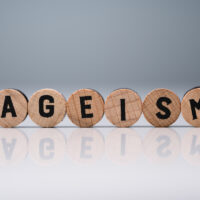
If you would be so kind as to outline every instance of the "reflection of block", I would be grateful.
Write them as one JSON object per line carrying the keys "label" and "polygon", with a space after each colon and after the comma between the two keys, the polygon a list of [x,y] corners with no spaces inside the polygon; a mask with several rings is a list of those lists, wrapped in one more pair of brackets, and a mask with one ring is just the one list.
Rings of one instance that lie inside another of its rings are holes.
{"label": "reflection of block", "polygon": [[107,135],[105,142],[106,146],[106,153],[109,158],[113,161],[117,163],[123,164],[127,163],[134,162],[137,160],[140,155],[142,151],[142,144],[141,139],[134,129],[121,128],[117,128],[113,130]]}
{"label": "reflection of block", "polygon": [[27,107],[28,101],[24,94],[18,90],[12,89],[5,89],[1,91],[0,92],[0,126],[9,128],[10,127],[14,127],[18,125],[25,120],[25,119],[27,115]]}
{"label": "reflection of block", "polygon": [[150,160],[155,163],[160,164],[167,164],[172,162],[177,158],[180,153],[180,139],[176,132],[172,129],[168,128],[154,128],[149,131],[145,136],[143,141],[144,153],[147,157]]}
{"label": "reflection of block", "polygon": [[77,129],[68,137],[67,144],[67,153],[72,160],[79,163],[90,164],[94,163],[98,160],[103,156],[105,146],[103,137],[99,131],[95,129],[85,128],[83,129]]}
{"label": "reflection of block", "polygon": [[113,124],[119,127],[128,127],[132,125],[137,122],[141,115],[142,111],[142,103],[141,99],[137,93],[129,89],[120,89],[113,91],[107,98],[105,104],[105,114],[108,120]]}
{"label": "reflection of block", "polygon": [[181,108],[180,100],[179,100],[178,96],[171,91],[166,89],[156,89],[151,92],[146,96],[144,101],[143,104],[143,112],[146,119],[149,122],[154,126],[159,127],[165,127],[169,126],[175,122],[178,118],[180,114]]}
{"label": "reflection of block", "polygon": [[1,167],[10,166],[18,164],[25,159],[28,152],[28,141],[25,135],[21,132],[20,133],[20,129],[0,129],[0,165]]}
{"label": "reflection of block", "polygon": [[34,162],[42,166],[49,166],[57,164],[61,161],[62,161],[65,155],[66,151],[66,142],[63,134],[57,129],[46,128],[44,129],[40,129],[38,130],[30,136],[29,141],[29,150],[30,156]]}
{"label": "reflection of block", "polygon": [[200,132],[200,128],[192,128],[183,136],[182,141],[182,154],[183,158],[191,164],[196,166],[200,166]]}
{"label": "reflection of block", "polygon": [[181,107],[181,111],[184,118],[188,123],[194,126],[199,127],[200,125],[200,87],[196,88],[194,88],[188,91],[184,96],[182,100]]}
{"label": "reflection of block", "polygon": [[67,112],[68,116],[73,123],[80,127],[91,127],[97,123],[102,119],[104,112],[104,102],[103,98],[99,93],[94,90],[90,89],[80,89],[73,93],[69,98],[67,102]]}
{"label": "reflection of block", "polygon": [[57,90],[49,89],[43,89],[34,93],[30,99],[29,103],[28,104],[28,113],[31,119],[37,124],[42,127],[53,127],[57,125],[58,123],[62,121],[65,116],[66,112],[66,101],[63,95],[56,91]]}

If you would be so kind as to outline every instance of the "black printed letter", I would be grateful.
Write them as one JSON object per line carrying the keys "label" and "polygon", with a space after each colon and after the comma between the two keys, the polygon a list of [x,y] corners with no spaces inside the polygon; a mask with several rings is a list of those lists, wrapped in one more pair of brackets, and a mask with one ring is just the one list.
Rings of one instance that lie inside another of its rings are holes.
{"label": "black printed letter", "polygon": [[2,113],[1,118],[5,118],[7,113],[10,112],[12,115],[12,117],[17,117],[13,104],[10,96],[5,96],[4,105],[3,104],[3,109]]}
{"label": "black printed letter", "polygon": [[47,100],[51,103],[54,103],[54,100],[52,96],[48,95],[44,95],[40,97],[39,102],[39,112],[42,117],[46,117],[47,118],[53,116],[54,112],[54,105],[46,105],[46,109],[50,110],[48,111],[50,112],[44,112],[44,101]]}
{"label": "black printed letter", "polygon": [[120,99],[121,105],[121,121],[126,121],[125,107],[125,99]]}
{"label": "black printed letter", "polygon": [[166,113],[164,114],[159,113],[161,112],[156,113],[156,116],[160,119],[166,119],[170,117],[171,113],[171,112],[167,107],[163,106],[163,104],[161,103],[165,102],[168,106],[171,102],[171,100],[169,98],[165,97],[160,97],[157,101],[156,105],[157,105],[158,108],[164,112]]}
{"label": "black printed letter", "polygon": [[190,101],[191,110],[192,112],[193,120],[196,119],[197,119],[196,111],[195,108],[199,110],[200,108],[200,98],[198,103],[193,99],[188,100]]}
{"label": "black printed letter", "polygon": [[82,96],[84,97],[80,97],[81,111],[82,118],[92,118],[93,117],[93,113],[86,114],[85,110],[87,109],[91,109],[91,105],[89,104],[86,105],[85,102],[87,100],[92,100],[92,96]]}

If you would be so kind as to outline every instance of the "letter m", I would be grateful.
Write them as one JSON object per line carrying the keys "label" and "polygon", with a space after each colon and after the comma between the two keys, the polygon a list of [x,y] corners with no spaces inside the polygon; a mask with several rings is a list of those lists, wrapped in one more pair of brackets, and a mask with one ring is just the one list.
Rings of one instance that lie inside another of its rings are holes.
{"label": "letter m", "polygon": [[196,109],[200,110],[200,98],[198,103],[193,99],[188,100],[190,101],[191,110],[192,112],[193,120],[197,119]]}

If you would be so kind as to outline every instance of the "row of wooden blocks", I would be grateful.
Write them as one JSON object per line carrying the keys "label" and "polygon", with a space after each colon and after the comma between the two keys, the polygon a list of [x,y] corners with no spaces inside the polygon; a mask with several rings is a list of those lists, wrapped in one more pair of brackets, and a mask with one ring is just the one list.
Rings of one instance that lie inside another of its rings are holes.
{"label": "row of wooden blocks", "polygon": [[0,92],[0,126],[5,127],[15,127],[25,120],[26,116],[29,115],[32,120],[38,125],[42,127],[54,127],[64,119],[66,113],[71,121],[76,125],[80,127],[91,127],[100,121],[105,113],[107,119],[114,125],[120,127],[130,127],[138,121],[142,113],[148,122],[157,127],[167,127],[174,123],[178,118],[181,112],[186,121],[193,126],[200,127],[200,86],[187,91],[181,102],[178,96],[168,89],[156,89],[150,92],[145,98],[143,102],[138,94],[134,91],[130,89],[118,89],[112,92],[107,98],[105,102],[102,96],[97,91],[90,89],[81,89],[74,92],[67,101],[65,99],[63,95],[57,91],[52,89],[43,89],[35,92],[29,100],[21,91],[13,89],[5,89]]}

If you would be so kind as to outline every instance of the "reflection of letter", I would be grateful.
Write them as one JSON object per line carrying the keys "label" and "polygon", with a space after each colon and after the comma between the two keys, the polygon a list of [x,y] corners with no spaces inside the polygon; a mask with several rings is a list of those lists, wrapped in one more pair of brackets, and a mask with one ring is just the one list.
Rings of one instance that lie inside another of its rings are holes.
{"label": "reflection of letter", "polygon": [[200,145],[196,144],[197,142],[197,136],[193,135],[191,149],[190,154],[193,155],[196,153],[198,153],[199,155],[200,151]]}
{"label": "reflection of letter", "polygon": [[104,149],[104,141],[102,136],[94,127],[93,129],[89,128],[83,128],[85,129],[80,128],[76,130],[70,135],[70,136],[67,141],[67,152],[70,157],[75,161],[79,163],[89,164],[93,163],[97,160],[103,155]]}
{"label": "reflection of letter", "polygon": [[65,151],[65,139],[63,135],[57,130],[59,129],[44,128],[46,129],[39,129],[36,133],[32,134],[29,140],[30,155],[33,160],[37,163],[41,165],[49,165],[56,164],[63,159]]}
{"label": "reflection of letter", "polygon": [[173,129],[165,128],[152,128],[145,137],[143,141],[144,147],[144,153],[146,154],[147,158],[151,160],[153,162],[160,164],[164,164],[169,163],[173,161],[178,157],[180,150],[180,140],[177,134]]}
{"label": "reflection of letter", "polygon": [[5,154],[6,159],[9,160],[10,160],[13,154],[13,151],[16,144],[16,139],[12,139],[12,142],[10,143],[7,142],[5,138],[2,138],[2,141],[1,139],[3,147]]}
{"label": "reflection of letter", "polygon": [[159,143],[163,141],[163,143],[159,146],[158,147],[157,152],[159,156],[164,157],[169,157],[167,156],[171,155],[171,151],[168,149],[165,148],[168,147],[169,147],[170,143],[171,142],[169,137],[167,136],[161,136],[157,138],[157,140]]}
{"label": "reflection of letter", "polygon": [[189,132],[184,135],[182,141],[182,154],[185,160],[189,162],[190,164],[195,165],[200,165],[200,128],[192,128]]}
{"label": "reflection of letter", "polygon": [[48,160],[53,158],[54,157],[54,153],[53,151],[55,147],[54,146],[54,141],[50,138],[43,138],[45,139],[41,139],[39,146],[40,154],[41,158],[45,160]]}
{"label": "reflection of letter", "polygon": [[89,146],[85,143],[93,141],[93,138],[89,137],[82,137],[81,144],[81,150],[80,157],[83,158],[88,158],[86,159],[91,158],[92,158],[92,157],[91,153],[90,155],[86,153],[87,150],[91,150],[91,146]]}
{"label": "reflection of letter", "polygon": [[125,146],[126,142],[126,136],[127,135],[123,134],[121,136],[121,156],[124,156],[125,154],[125,148],[126,144]]}
{"label": "reflection of letter", "polygon": [[127,128],[117,128],[110,132],[106,138],[106,153],[109,158],[113,161],[122,164],[127,164],[127,163],[136,161],[140,154],[142,149],[141,148],[141,139],[135,131],[135,130]]}
{"label": "reflection of letter", "polygon": [[28,150],[27,138],[26,138],[24,134],[23,134],[17,129],[0,129],[0,166],[5,165],[12,165],[17,163],[23,160],[27,154]]}

